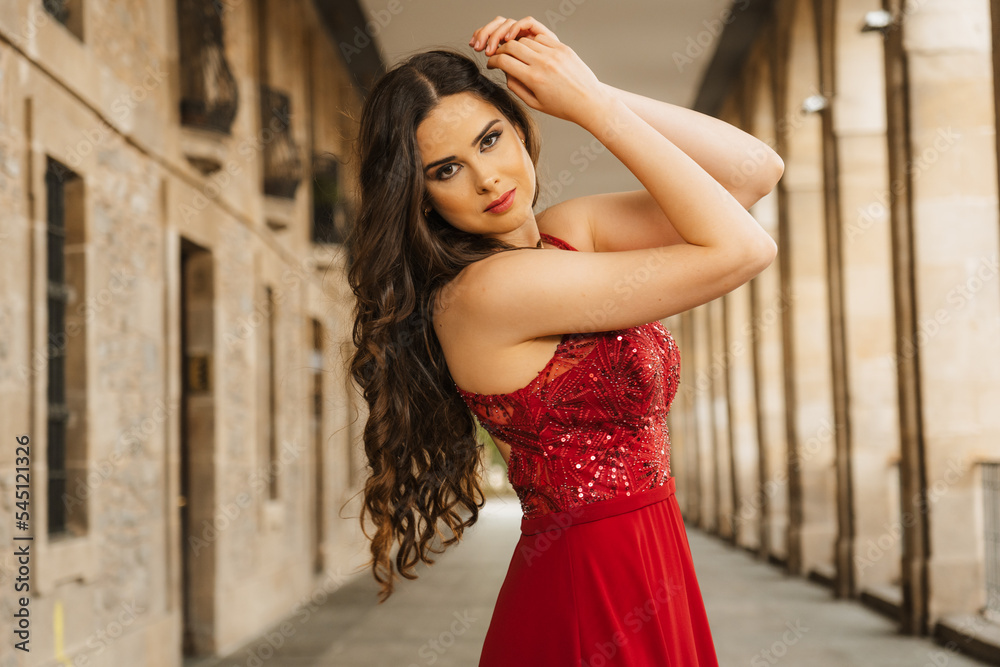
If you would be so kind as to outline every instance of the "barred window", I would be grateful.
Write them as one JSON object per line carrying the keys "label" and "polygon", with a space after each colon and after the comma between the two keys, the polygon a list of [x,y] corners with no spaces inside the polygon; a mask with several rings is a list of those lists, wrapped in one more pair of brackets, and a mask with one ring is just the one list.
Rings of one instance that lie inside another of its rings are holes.
{"label": "barred window", "polygon": [[180,104],[181,124],[188,126],[229,135],[238,107],[239,95],[237,83],[227,60],[223,38],[223,26],[219,3],[212,0],[179,0],[177,4],[178,20],[180,80]]}
{"label": "barred window", "polygon": [[86,394],[85,321],[83,303],[85,278],[84,226],[83,222],[84,196],[83,181],[80,176],[49,157],[45,176],[47,209],[46,246],[46,284],[47,330],[45,357],[47,361],[47,455],[48,481],[48,531],[50,535],[79,535],[86,531],[86,501],[90,494],[86,486]]}
{"label": "barred window", "polygon": [[83,41],[83,11],[82,0],[42,0],[42,4],[45,12],[51,16],[79,40]]}
{"label": "barred window", "polygon": [[341,244],[346,241],[347,211],[340,175],[339,164],[335,157],[313,156],[313,214],[311,239],[314,244]]}
{"label": "barred window", "polygon": [[264,322],[260,328],[261,334],[260,358],[262,363],[260,378],[262,390],[261,412],[263,441],[261,446],[263,471],[268,481],[268,498],[275,499],[279,496],[278,481],[280,469],[278,457],[277,395],[276,378],[276,344],[275,340],[276,318],[276,306],[273,288],[265,285],[263,292]]}

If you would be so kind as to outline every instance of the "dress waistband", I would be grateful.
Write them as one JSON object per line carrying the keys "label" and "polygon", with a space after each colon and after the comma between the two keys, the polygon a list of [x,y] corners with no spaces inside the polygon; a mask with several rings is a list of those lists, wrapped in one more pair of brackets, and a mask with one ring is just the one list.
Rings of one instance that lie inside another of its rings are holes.
{"label": "dress waistband", "polygon": [[627,496],[621,496],[606,500],[585,504],[561,511],[548,513],[537,517],[521,517],[521,535],[533,535],[552,529],[561,530],[571,526],[598,520],[639,509],[656,502],[664,500],[675,493],[676,484],[675,477],[669,477],[662,485]]}

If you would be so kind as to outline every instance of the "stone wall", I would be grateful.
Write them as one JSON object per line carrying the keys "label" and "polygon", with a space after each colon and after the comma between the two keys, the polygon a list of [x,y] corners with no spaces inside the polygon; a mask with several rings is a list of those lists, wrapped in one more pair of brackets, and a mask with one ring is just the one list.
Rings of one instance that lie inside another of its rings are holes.
{"label": "stone wall", "polygon": [[[772,18],[759,30],[719,115],[774,146],[786,164],[780,185],[750,211],[779,243],[779,259],[746,287],[672,321],[688,364],[671,423],[675,439],[701,456],[678,459],[698,470],[680,470],[685,513],[702,527],[796,573],[830,584],[834,595],[869,599],[898,615],[903,631],[927,634],[949,615],[976,615],[1000,602],[987,599],[985,572],[988,548],[983,504],[987,503],[980,464],[1000,462],[1000,311],[996,80],[990,6],[986,0],[889,2],[895,20],[883,30],[860,30],[867,14],[884,8],[876,0],[777,0]],[[736,536],[727,530],[719,493],[734,495]],[[717,444],[731,436],[735,490],[719,473],[728,470],[730,454]],[[721,400],[729,410],[712,410]]]}
{"label": "stone wall", "polygon": [[[227,60],[239,85],[239,108],[228,137],[179,125],[177,11],[175,2],[83,0],[82,41],[44,11],[39,1],[11,0],[0,11],[0,376],[0,417],[9,440],[0,461],[0,499],[5,517],[0,538],[11,544],[15,476],[14,436],[31,437],[31,652],[23,654],[6,641],[0,649],[0,665],[52,664],[58,656],[78,665],[181,665],[186,624],[197,654],[230,651],[316,596],[328,594],[356,573],[364,558],[355,502],[342,506],[355,493],[358,427],[344,367],[350,309],[341,248],[311,244],[310,152],[347,155],[360,101],[311,1],[267,2],[277,16],[268,33],[272,77],[288,86],[293,106],[292,131],[306,169],[293,201],[274,201],[261,191],[263,137],[259,126],[257,2],[220,2]],[[82,383],[87,407],[71,418],[78,436],[69,444],[85,473],[72,482],[63,501],[85,507],[86,526],[79,536],[47,535],[47,448],[46,161],[51,156],[82,178],[81,243],[73,244],[72,280],[86,288],[70,296],[67,311],[85,325],[76,330],[86,363],[66,371]],[[260,295],[267,284],[274,295],[275,430],[279,456],[271,466],[263,441],[259,344],[268,316]],[[182,316],[208,347],[209,389],[194,398],[183,391]],[[312,434],[312,320],[323,324],[323,431]],[[13,612],[16,563],[10,552],[0,560],[1,606]],[[207,254],[189,275],[199,300],[182,301],[182,263],[189,247]],[[320,499],[314,493],[316,446],[321,446],[325,488]],[[184,534],[179,505],[197,500],[193,523]],[[219,162],[208,174],[189,158],[208,154]],[[316,507],[322,506],[322,545],[314,545]],[[185,567],[210,586],[197,591],[185,580]],[[278,497],[270,498],[262,478],[277,475]],[[182,499],[181,481],[186,477],[196,489]],[[323,570],[313,568],[316,548],[322,549]],[[323,91],[310,107],[310,88]]]}

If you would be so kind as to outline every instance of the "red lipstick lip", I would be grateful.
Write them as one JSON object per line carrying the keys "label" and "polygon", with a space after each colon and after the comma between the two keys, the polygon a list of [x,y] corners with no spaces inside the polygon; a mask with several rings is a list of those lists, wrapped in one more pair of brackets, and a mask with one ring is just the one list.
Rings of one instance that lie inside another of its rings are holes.
{"label": "red lipstick lip", "polygon": [[515,188],[506,193],[502,196],[493,202],[488,206],[486,210],[489,211],[495,208],[504,208],[509,202],[513,198],[513,194],[516,189]]}

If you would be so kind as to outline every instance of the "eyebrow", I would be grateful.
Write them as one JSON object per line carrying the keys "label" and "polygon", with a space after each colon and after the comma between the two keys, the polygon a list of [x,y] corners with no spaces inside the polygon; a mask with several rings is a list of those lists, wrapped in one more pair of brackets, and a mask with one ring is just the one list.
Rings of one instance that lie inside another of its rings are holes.
{"label": "eyebrow", "polygon": [[[487,124],[480,132],[469,146],[475,147],[483,138],[493,125],[500,122],[499,118],[489,121]],[[456,159],[456,156],[452,155],[429,164],[424,167],[424,171],[430,170],[431,168],[450,161]]]}

